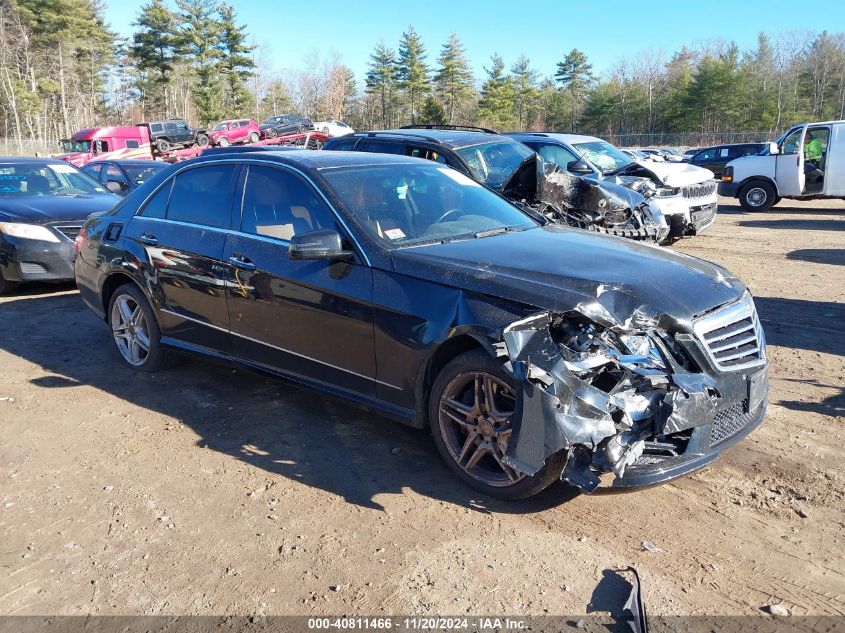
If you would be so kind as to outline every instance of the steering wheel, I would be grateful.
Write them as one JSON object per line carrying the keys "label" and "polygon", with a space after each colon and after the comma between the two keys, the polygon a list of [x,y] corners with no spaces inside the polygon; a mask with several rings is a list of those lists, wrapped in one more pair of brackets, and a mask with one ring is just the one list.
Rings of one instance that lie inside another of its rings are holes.
{"label": "steering wheel", "polygon": [[436,223],[434,224],[443,222],[448,217],[453,214],[456,214],[461,213],[461,209],[450,209],[443,213],[435,222]]}

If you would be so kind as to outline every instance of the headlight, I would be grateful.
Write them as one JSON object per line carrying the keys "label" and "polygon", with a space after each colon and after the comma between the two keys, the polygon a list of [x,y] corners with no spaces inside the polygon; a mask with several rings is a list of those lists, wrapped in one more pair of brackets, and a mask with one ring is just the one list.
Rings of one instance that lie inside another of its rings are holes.
{"label": "headlight", "polygon": [[658,188],[656,192],[656,197],[673,197],[677,195],[681,192],[680,188],[671,188],[665,187],[663,188]]}
{"label": "headlight", "polygon": [[50,242],[60,242],[59,238],[46,227],[34,225],[18,223],[0,223],[0,232],[7,235],[24,239],[36,240]]}

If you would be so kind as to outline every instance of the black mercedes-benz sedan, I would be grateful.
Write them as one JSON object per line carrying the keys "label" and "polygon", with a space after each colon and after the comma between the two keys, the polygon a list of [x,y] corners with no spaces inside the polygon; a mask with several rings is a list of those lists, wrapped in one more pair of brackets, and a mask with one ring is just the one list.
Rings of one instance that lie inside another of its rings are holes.
{"label": "black mercedes-benz sedan", "polygon": [[107,191],[105,187],[65,161],[40,158],[0,157],[0,294],[11,291],[18,283],[29,281],[57,281],[73,279],[74,240],[85,219],[93,213],[109,210],[119,201],[118,197]]}
{"label": "black mercedes-benz sedan", "polygon": [[121,359],[133,369],[159,370],[171,349],[186,350],[246,364],[348,399],[416,427],[429,427],[445,461],[464,482],[486,493],[506,498],[527,498],[559,478],[588,492],[600,487],[634,487],[662,482],[700,468],[757,426],[764,416],[768,386],[764,336],[748,289],[728,271],[704,261],[657,247],[556,225],[549,225],[452,168],[422,159],[352,152],[265,152],[223,153],[186,162],[153,177],[109,213],[90,218],[80,233],[75,273],[83,300],[106,321]]}

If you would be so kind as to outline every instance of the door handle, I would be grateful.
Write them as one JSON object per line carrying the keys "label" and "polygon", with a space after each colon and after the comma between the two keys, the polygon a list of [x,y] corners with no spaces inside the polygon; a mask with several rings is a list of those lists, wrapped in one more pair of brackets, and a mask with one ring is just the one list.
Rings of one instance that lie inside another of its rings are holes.
{"label": "door handle", "polygon": [[158,245],[158,241],[156,237],[149,233],[143,233],[138,239],[139,242],[146,245],[153,246]]}
{"label": "door handle", "polygon": [[256,269],[256,265],[246,258],[244,258],[241,256],[236,254],[229,257],[229,263],[238,268],[242,270],[249,271],[253,271]]}

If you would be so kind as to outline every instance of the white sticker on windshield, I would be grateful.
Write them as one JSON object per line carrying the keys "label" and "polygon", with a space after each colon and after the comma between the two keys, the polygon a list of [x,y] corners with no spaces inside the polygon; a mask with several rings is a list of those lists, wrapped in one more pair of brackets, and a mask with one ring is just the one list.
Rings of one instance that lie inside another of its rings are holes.
{"label": "white sticker on windshield", "polygon": [[401,229],[397,228],[388,229],[384,230],[384,234],[391,240],[396,240],[405,238],[405,234]]}
{"label": "white sticker on windshield", "polygon": [[466,186],[481,187],[481,185],[463,174],[450,168],[439,168],[436,170],[446,175],[459,184]]}
{"label": "white sticker on windshield", "polygon": [[55,172],[58,173],[77,173],[74,167],[67,163],[55,164],[49,163],[51,164],[46,165]]}

